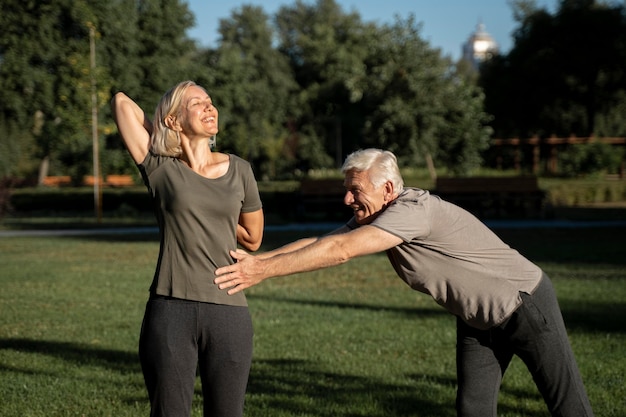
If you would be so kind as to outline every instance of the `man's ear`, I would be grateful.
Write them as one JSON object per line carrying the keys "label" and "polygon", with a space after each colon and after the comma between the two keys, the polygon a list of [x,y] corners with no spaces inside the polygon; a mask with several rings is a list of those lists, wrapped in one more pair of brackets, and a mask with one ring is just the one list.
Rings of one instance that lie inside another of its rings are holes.
{"label": "man's ear", "polygon": [[385,182],[383,190],[385,203],[390,201],[393,200],[394,196],[394,190],[393,183],[390,181],[386,181],[388,182]]}

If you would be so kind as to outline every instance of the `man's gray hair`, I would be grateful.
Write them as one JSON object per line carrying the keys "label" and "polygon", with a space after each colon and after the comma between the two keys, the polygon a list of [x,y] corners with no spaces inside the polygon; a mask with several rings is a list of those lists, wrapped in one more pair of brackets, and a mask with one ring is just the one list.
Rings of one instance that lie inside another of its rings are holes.
{"label": "man's gray hair", "polygon": [[400,194],[403,190],[403,180],[397,163],[397,159],[393,152],[372,148],[352,152],[346,159],[342,167],[343,174],[350,170],[363,171],[369,171],[369,178],[373,185],[377,188],[384,184],[387,181],[391,181],[393,188],[395,194]]}

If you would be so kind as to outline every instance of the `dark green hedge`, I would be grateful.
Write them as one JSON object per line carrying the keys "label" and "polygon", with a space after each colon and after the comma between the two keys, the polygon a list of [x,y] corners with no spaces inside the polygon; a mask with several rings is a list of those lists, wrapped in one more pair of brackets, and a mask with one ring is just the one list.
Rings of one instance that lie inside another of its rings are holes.
{"label": "dark green hedge", "polygon": [[[83,213],[93,213],[95,208],[93,188],[78,188],[62,187],[46,189],[38,188],[16,189],[11,192],[8,212],[14,216],[56,216],[75,215]],[[299,191],[282,191],[260,192],[267,224],[274,224],[293,222],[326,221],[339,222],[346,221],[350,215],[351,211],[343,205],[341,196],[334,195],[329,199],[314,201],[303,199]],[[144,187],[130,187],[128,188],[103,188],[102,193],[102,209],[105,216],[113,216],[118,217],[151,214],[152,210],[151,201]]]}

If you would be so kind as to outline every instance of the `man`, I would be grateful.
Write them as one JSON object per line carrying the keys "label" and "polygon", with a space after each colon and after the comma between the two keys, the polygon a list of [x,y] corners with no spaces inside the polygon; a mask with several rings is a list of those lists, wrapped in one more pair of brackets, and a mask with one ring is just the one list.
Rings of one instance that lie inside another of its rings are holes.
{"label": "man", "polygon": [[271,277],[288,275],[338,265],[356,257],[385,251],[396,272],[411,288],[430,295],[441,305],[457,317],[457,415],[462,416],[488,417],[497,415],[497,397],[503,375],[513,356],[517,355],[524,361],[553,416],[590,417],[593,413],[575,361],[555,294],[549,279],[541,269],[504,243],[489,229],[470,213],[421,189],[404,187],[395,156],[391,152],[367,148],[349,155],[342,168],[345,178],[346,195],[343,202],[354,210],[354,216],[346,225],[324,237],[303,239],[255,257],[240,251],[230,252],[238,263],[217,269],[215,283],[233,294]]}

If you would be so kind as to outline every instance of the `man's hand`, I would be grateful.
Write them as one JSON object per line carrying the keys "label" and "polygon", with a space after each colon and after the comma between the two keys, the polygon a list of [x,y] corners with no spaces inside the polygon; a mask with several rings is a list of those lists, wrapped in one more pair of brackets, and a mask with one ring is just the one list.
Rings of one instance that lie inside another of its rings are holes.
{"label": "man's hand", "polygon": [[231,256],[238,262],[234,264],[219,268],[215,272],[217,278],[213,281],[221,289],[225,289],[230,288],[227,294],[232,295],[259,283],[265,279],[262,274],[263,271],[260,265],[261,261],[257,259],[253,256],[240,249],[236,251],[230,251]]}

